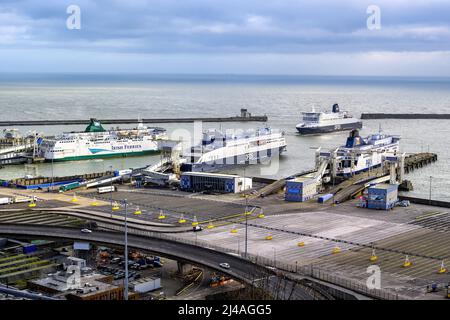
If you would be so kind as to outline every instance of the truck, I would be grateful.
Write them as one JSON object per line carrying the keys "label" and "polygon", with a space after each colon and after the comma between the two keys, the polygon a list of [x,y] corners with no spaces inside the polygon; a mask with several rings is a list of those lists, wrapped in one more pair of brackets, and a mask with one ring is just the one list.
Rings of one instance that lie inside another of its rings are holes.
{"label": "truck", "polygon": [[116,191],[116,187],[114,186],[106,186],[102,187],[98,187],[97,189],[97,192],[100,194],[104,193],[108,193]]}
{"label": "truck", "polygon": [[13,203],[21,203],[35,201],[38,199],[34,196],[16,196],[14,199]]}
{"label": "truck", "polygon": [[60,187],[59,190],[61,192],[63,192],[67,191],[80,187],[80,182],[76,181],[77,182],[71,182],[73,183],[66,184]]}
{"label": "truck", "polygon": [[7,197],[1,197],[0,200],[0,205],[9,204],[13,203],[13,200],[11,198]]}

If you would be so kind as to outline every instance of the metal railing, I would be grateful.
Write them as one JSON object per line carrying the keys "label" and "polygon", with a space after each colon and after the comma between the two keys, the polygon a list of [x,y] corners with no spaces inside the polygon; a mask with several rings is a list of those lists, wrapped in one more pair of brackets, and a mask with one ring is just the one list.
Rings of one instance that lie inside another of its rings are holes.
{"label": "metal railing", "polygon": [[[238,250],[213,244],[207,241],[201,240],[193,240],[180,237],[174,235],[155,232],[139,230],[129,230],[130,234],[166,240],[178,242],[194,246],[199,246],[205,248],[238,256],[242,259],[249,261],[260,266],[276,268],[276,270],[288,272],[294,275],[308,277],[326,282],[361,294],[370,297],[377,299],[389,300],[408,299],[408,297],[403,296],[385,289],[369,289],[366,284],[347,278],[333,274],[332,272],[311,264],[298,266],[297,264],[287,263],[283,261],[275,260],[262,256],[247,253],[245,258],[244,253]],[[119,231],[123,231],[123,226],[104,225],[109,229]],[[103,227],[103,223],[99,223],[99,227]]]}

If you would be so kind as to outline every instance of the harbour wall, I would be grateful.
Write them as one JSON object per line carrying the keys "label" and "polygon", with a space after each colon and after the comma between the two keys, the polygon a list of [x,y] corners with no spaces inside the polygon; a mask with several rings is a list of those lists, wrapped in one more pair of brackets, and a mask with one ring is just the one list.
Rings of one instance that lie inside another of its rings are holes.
{"label": "harbour wall", "polygon": [[422,198],[411,197],[405,196],[399,196],[399,199],[402,200],[407,200],[411,202],[411,203],[427,205],[436,206],[441,207],[450,208],[450,202],[435,200],[426,199]]}
{"label": "harbour wall", "polygon": [[362,113],[361,115],[361,119],[365,120],[378,119],[450,119],[450,114],[432,114],[434,113],[426,114],[420,114],[410,113],[406,114],[402,113]]}
{"label": "harbour wall", "polygon": [[[267,122],[268,118],[265,114],[264,116],[244,116],[222,117],[176,118],[163,118],[141,119],[138,122],[147,123],[191,123],[196,121],[209,122]],[[0,121],[0,127],[29,126],[65,125],[88,125],[90,121],[88,120],[81,120],[73,119],[71,120],[34,120],[12,121]],[[98,119],[99,122],[103,124],[136,124],[138,121],[137,119]]]}

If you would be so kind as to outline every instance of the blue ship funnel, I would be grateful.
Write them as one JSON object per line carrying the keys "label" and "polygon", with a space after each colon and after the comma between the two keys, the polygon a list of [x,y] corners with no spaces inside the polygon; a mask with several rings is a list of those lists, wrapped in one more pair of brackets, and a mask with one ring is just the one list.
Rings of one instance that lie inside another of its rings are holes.
{"label": "blue ship funnel", "polygon": [[351,131],[348,138],[347,137],[346,148],[352,148],[363,144],[363,140],[362,139],[359,135],[359,131],[355,129]]}
{"label": "blue ship funnel", "polygon": [[332,107],[332,112],[334,113],[338,113],[340,112],[339,107],[339,105],[338,104],[334,104]]}

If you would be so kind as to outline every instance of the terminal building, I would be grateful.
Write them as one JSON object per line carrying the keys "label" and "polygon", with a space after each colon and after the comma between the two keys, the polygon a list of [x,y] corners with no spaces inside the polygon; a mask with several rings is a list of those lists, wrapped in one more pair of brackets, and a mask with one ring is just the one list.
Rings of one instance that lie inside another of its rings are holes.
{"label": "terminal building", "polygon": [[317,193],[317,187],[318,189],[317,181],[313,177],[303,176],[288,180],[286,180],[285,199],[286,201],[299,202],[303,202],[308,200],[314,197]]}
{"label": "terminal building", "polygon": [[238,193],[252,188],[252,179],[238,176],[239,175],[234,175],[200,172],[185,172],[181,174],[180,183],[180,188],[185,191],[198,192],[207,191],[225,193]]}
{"label": "terminal building", "polygon": [[367,204],[367,208],[372,209],[377,209],[388,210],[393,208],[398,200],[398,184],[388,184],[382,183],[369,187],[368,189]]}

